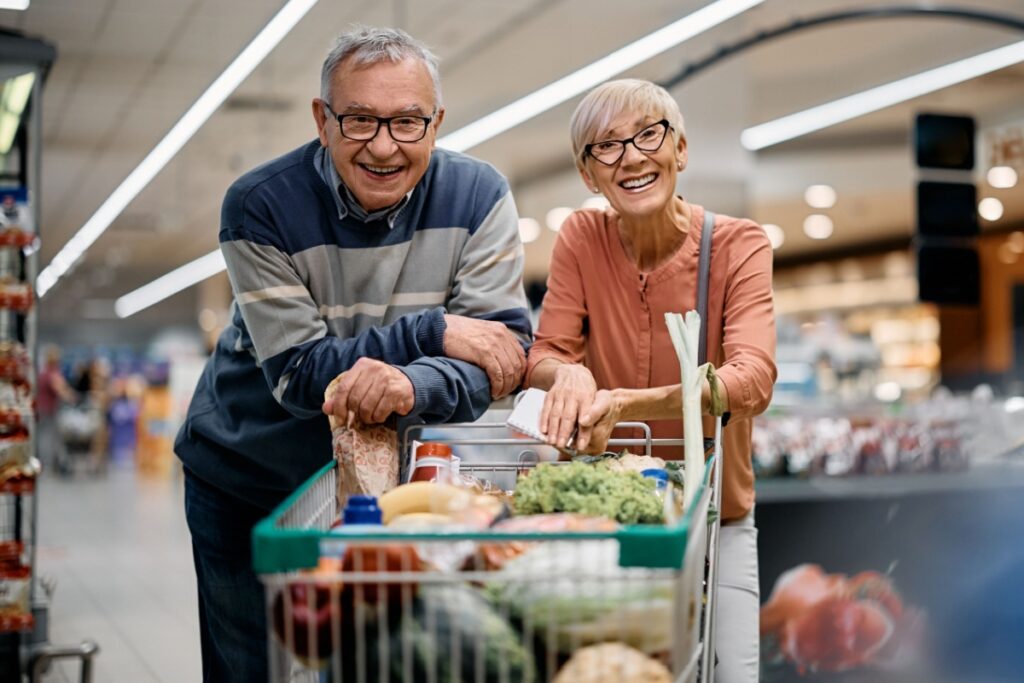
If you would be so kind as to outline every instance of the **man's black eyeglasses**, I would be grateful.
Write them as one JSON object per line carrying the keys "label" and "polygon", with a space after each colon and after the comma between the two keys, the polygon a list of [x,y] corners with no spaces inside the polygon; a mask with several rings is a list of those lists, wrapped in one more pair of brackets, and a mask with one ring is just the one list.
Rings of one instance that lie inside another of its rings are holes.
{"label": "man's black eyeglasses", "polygon": [[433,115],[428,117],[411,115],[403,115],[391,117],[381,117],[368,114],[335,114],[325,101],[324,108],[338,121],[341,133],[346,138],[357,141],[369,141],[376,137],[382,125],[386,126],[390,135],[395,141],[408,143],[417,142],[424,138],[429,124],[433,120]]}
{"label": "man's black eyeglasses", "polygon": [[590,156],[600,163],[611,166],[615,164],[621,159],[625,152],[626,144],[631,143],[639,150],[643,152],[655,152],[660,148],[668,132],[671,127],[668,120],[664,119],[646,127],[631,138],[620,140],[606,140],[589,144],[584,147],[584,157]]}

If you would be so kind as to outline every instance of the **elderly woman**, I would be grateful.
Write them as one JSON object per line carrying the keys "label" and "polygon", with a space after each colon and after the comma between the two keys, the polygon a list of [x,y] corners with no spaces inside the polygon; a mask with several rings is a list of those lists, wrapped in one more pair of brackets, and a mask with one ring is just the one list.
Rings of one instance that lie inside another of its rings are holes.
{"label": "elderly woman", "polygon": [[[721,536],[717,643],[720,681],[756,681],[758,669],[758,617],[759,599],[751,442],[752,417],[768,407],[776,374],[774,359],[775,337],[771,286],[773,253],[762,227],[749,220],[711,214],[676,194],[677,176],[687,165],[687,146],[682,115],[672,97],[660,86],[642,80],[617,80],[597,87],[582,100],[571,119],[571,135],[576,164],[587,188],[608,198],[610,208],[577,210],[563,224],[554,250],[536,340],[528,358],[527,385],[548,390],[540,426],[551,444],[565,447],[573,437],[578,451],[603,452],[616,422],[630,420],[648,421],[655,437],[682,437],[680,371],[664,316],[697,308],[698,261],[703,231],[712,226],[710,273],[705,329],[709,361],[714,363],[729,420],[724,433],[723,528]],[[660,457],[681,458],[681,449],[662,449]],[[705,380],[703,407],[710,411],[710,388]],[[711,416],[705,418],[705,434],[714,426]]]}

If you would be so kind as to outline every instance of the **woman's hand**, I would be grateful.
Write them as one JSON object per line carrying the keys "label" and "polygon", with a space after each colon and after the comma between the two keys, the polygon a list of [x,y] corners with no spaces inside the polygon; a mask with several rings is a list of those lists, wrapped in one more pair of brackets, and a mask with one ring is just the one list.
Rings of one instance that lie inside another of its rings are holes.
{"label": "woman's hand", "polygon": [[586,367],[576,364],[562,364],[556,369],[554,381],[546,397],[540,420],[540,428],[547,438],[547,443],[560,448],[570,447],[569,440],[581,414],[589,409],[597,392],[596,383],[591,373]]}
{"label": "woman's hand", "polygon": [[589,408],[581,414],[578,422],[579,426],[576,442],[576,447],[579,452],[590,454],[600,454],[606,452],[609,439],[614,428],[621,418],[623,407],[622,402],[617,394],[607,390],[600,390],[596,394],[594,399]]}

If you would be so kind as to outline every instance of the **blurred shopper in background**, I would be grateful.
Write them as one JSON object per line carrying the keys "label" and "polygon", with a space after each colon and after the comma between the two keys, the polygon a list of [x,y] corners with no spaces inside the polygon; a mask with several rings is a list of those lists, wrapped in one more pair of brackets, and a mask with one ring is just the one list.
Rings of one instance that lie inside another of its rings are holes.
{"label": "blurred shopper in background", "polygon": [[116,465],[130,463],[134,460],[138,437],[137,427],[139,414],[139,405],[138,396],[132,394],[130,378],[121,377],[113,382],[107,413],[108,433],[108,452],[110,462]]}
{"label": "blurred shopper in background", "polygon": [[[205,681],[267,681],[264,592],[251,566],[250,530],[261,517],[332,457],[331,436],[326,412],[372,425],[398,415],[433,422],[476,419],[492,401],[517,389],[525,369],[524,348],[531,334],[522,282],[523,255],[516,210],[507,182],[493,167],[461,154],[433,148],[444,115],[436,59],[423,45],[399,30],[364,28],[341,36],[323,64],[320,96],[311,103],[319,138],[244,175],[229,189],[223,205],[220,240],[235,298],[233,317],[203,373],[174,449],[185,465],[186,515],[192,535],[198,586]],[[340,388],[332,405],[324,405],[324,389],[341,374]]]}
{"label": "blurred shopper in background", "polygon": [[57,423],[58,412],[63,404],[72,404],[76,402],[77,396],[64,377],[61,364],[61,349],[54,345],[49,345],[43,351],[44,362],[38,373],[37,392],[38,439],[38,454],[44,467],[50,467],[56,462],[58,450],[61,446]]}
{"label": "blurred shopper in background", "polygon": [[[696,309],[698,259],[703,231],[712,229],[708,314],[704,322],[709,360],[715,365],[725,407],[732,416],[724,433],[724,477],[717,634],[718,682],[757,681],[759,662],[759,593],[751,445],[752,417],[768,408],[775,378],[775,331],[772,298],[772,249],[764,230],[753,221],[720,215],[707,222],[705,209],[676,195],[677,176],[687,165],[687,146],[683,118],[675,101],[663,88],[642,80],[617,80],[597,87],[582,100],[571,119],[571,135],[576,164],[587,188],[608,198],[610,208],[577,210],[562,225],[551,260],[548,288],[539,320],[537,339],[528,358],[527,384],[549,390],[540,425],[552,445],[565,446],[576,428],[575,447],[586,452],[603,452],[617,421],[649,420],[655,438],[682,438],[680,371],[664,315]],[[706,415],[710,409],[711,387],[705,382],[702,404]],[[714,426],[711,417],[705,419],[705,434]]]}

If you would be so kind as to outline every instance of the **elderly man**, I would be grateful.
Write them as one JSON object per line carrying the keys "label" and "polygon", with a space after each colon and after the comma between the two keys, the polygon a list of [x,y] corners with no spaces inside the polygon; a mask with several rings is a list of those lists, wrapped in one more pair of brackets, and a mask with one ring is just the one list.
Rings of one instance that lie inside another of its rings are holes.
{"label": "elderly man", "polygon": [[[341,36],[323,64],[320,96],[311,103],[319,138],[242,176],[226,193],[219,236],[235,296],[233,323],[224,331],[198,385],[175,448],[185,467],[186,514],[192,535],[198,586],[205,681],[266,681],[266,629],[262,588],[252,571],[249,541],[252,525],[331,457],[330,433],[325,412],[373,425],[398,415],[430,422],[475,420],[494,399],[516,390],[525,369],[524,348],[531,334],[522,282],[522,249],[517,230],[517,213],[506,180],[489,165],[460,154],[433,148],[444,114],[435,57],[421,44],[399,30],[363,28]],[[325,387],[341,374],[339,390],[332,404],[323,404]]]}

